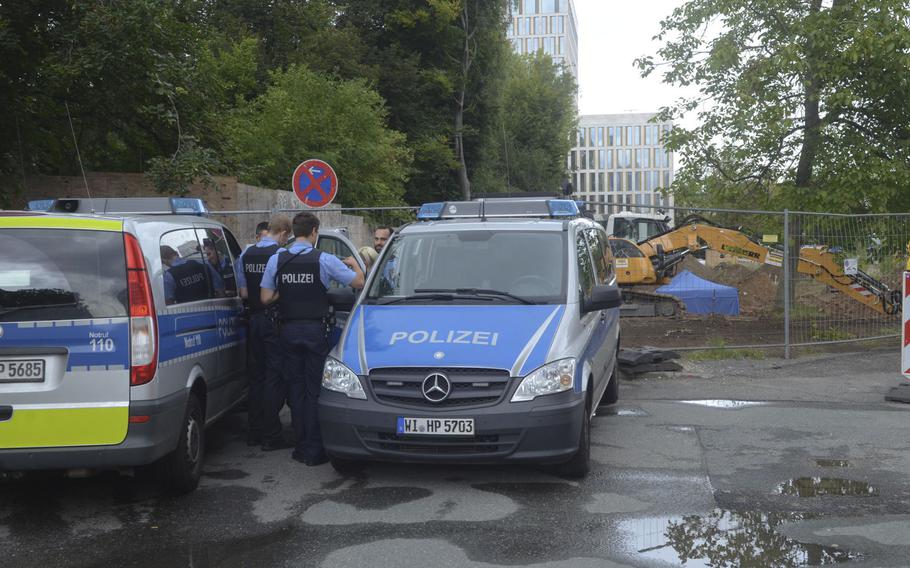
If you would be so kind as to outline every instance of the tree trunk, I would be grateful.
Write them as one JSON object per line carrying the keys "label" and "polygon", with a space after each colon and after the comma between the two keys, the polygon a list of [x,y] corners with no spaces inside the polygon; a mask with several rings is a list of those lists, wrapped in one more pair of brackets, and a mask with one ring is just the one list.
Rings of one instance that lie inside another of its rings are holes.
{"label": "tree trunk", "polygon": [[472,29],[470,20],[467,0],[463,0],[462,7],[461,21],[464,34],[463,52],[461,62],[461,87],[456,100],[455,125],[455,149],[458,162],[458,180],[463,200],[471,200],[471,185],[467,171],[464,144],[464,113],[469,72],[472,62],[472,44],[473,36],[476,30]]}

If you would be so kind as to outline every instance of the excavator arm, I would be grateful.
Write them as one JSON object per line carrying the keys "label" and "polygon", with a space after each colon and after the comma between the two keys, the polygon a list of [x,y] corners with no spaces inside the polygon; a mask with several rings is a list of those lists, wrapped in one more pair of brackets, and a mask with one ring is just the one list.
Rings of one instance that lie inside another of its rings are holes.
{"label": "excavator arm", "polygon": [[[755,262],[781,267],[783,262],[783,249],[766,246],[740,230],[716,226],[702,219],[694,219],[676,228],[638,243],[639,248],[652,262],[658,281],[672,274],[676,265],[692,252],[709,249]],[[825,246],[803,246],[800,253],[797,271],[834,288],[855,300],[885,315],[897,314],[901,311],[900,291],[892,290],[886,285],[863,271],[857,271],[856,275],[845,274],[837,256]]]}

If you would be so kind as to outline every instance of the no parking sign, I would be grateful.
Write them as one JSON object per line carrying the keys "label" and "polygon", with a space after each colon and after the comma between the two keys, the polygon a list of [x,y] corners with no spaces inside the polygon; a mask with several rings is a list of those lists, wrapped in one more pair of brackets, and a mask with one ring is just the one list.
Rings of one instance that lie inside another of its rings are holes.
{"label": "no parking sign", "polygon": [[297,198],[307,207],[320,208],[329,205],[337,195],[338,187],[338,178],[333,168],[326,162],[316,159],[308,159],[299,164],[292,175],[292,188]]}

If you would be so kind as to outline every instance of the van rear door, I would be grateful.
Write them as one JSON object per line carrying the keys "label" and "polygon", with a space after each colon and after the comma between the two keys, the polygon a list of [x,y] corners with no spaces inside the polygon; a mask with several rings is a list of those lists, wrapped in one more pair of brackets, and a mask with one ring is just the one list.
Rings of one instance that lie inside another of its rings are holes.
{"label": "van rear door", "polygon": [[27,215],[0,215],[0,455],[3,449],[106,445],[118,444],[125,439],[128,426],[130,387],[130,341],[129,304],[122,221]]}

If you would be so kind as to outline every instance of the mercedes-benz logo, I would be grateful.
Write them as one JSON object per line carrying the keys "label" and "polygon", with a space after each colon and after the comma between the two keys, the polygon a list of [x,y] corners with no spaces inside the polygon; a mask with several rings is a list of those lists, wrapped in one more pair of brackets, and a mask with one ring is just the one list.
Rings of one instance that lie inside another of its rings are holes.
{"label": "mercedes-benz logo", "polygon": [[435,403],[441,402],[449,396],[451,389],[451,384],[448,378],[443,374],[438,372],[428,375],[424,380],[421,389],[424,397],[429,401]]}

